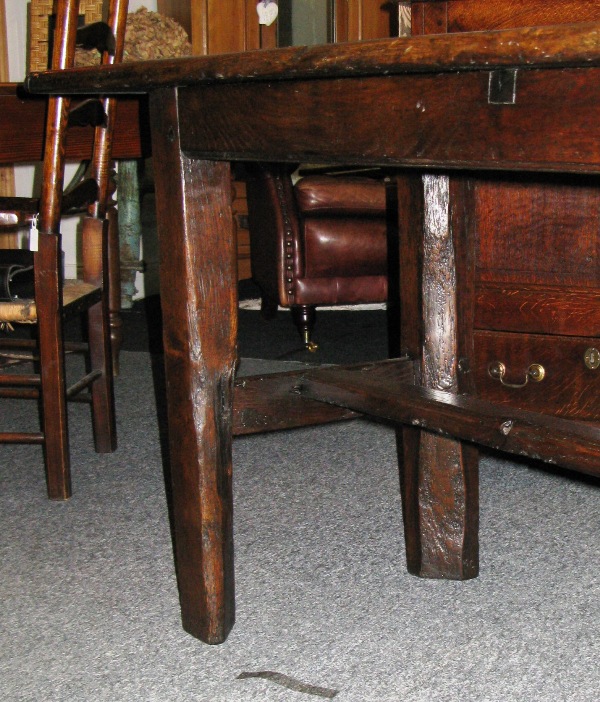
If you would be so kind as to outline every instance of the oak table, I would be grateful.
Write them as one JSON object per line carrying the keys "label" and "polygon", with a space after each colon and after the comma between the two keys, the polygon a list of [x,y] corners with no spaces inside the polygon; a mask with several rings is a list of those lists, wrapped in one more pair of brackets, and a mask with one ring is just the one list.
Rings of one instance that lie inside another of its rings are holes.
{"label": "oak table", "polygon": [[[574,173],[600,174],[600,23],[489,32],[467,33],[159,61],[32,75],[26,85],[34,93],[149,93],[152,151],[157,162],[156,187],[177,571],[184,628],[209,644],[223,642],[234,622],[231,472],[231,435],[372,415],[402,426],[401,485],[409,571],[422,576],[464,579],[478,574],[478,444],[536,458],[600,476],[600,431],[596,425],[497,405],[478,398],[469,370],[472,341],[464,331],[472,291],[465,273],[472,251],[456,233],[469,213],[462,177],[476,170],[514,172],[552,172],[567,179]],[[400,305],[401,346],[399,359],[356,367],[327,369],[236,381],[236,279],[229,162],[248,160],[310,162],[396,167],[399,241],[392,256],[398,262]]]}

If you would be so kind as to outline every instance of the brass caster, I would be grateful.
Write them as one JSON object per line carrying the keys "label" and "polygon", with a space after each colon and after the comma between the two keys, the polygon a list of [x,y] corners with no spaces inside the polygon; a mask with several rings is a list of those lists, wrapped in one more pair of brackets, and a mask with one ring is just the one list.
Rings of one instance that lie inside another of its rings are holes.
{"label": "brass caster", "polygon": [[319,349],[318,344],[311,340],[310,335],[311,337],[311,332],[309,328],[305,327],[302,331],[302,336],[305,348],[310,352],[315,352]]}

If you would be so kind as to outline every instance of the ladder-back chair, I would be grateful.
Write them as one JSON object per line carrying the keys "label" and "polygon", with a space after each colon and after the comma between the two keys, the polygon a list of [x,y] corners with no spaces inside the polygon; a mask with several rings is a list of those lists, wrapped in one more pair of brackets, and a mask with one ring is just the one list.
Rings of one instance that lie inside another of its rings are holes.
{"label": "ladder-back chair", "polygon": [[[0,398],[40,398],[42,431],[6,431],[0,434],[0,443],[30,443],[43,445],[49,498],[66,500],[71,493],[67,408],[67,399],[82,399],[90,402],[96,452],[110,452],[116,449],[116,433],[108,307],[109,223],[106,204],[110,202],[111,143],[116,104],[114,97],[72,105],[68,96],[55,96],[48,99],[41,194],[39,200],[22,198],[0,198],[0,233],[30,226],[34,290],[33,297],[0,301],[0,321],[6,329],[17,323],[37,323],[35,340],[20,340],[3,331],[0,340],[0,351],[5,357],[29,352],[36,365],[35,374],[8,371],[0,373]],[[103,64],[122,60],[128,0],[110,0],[107,21],[79,28],[79,0],[56,0],[52,69],[73,67],[76,45],[99,50]],[[74,187],[63,193],[66,139],[69,126],[89,124],[95,127],[93,154],[88,174]],[[74,210],[85,213],[82,220],[82,277],[75,281],[63,280],[60,226],[62,216]],[[63,337],[63,318],[68,311],[87,312],[87,344],[65,344]],[[70,387],[66,386],[65,351],[87,351],[86,375]]]}

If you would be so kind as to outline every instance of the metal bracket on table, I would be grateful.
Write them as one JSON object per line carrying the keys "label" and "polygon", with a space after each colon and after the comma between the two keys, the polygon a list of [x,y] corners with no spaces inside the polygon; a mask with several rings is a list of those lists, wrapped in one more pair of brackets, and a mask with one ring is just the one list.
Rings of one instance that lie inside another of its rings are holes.
{"label": "metal bracket on table", "polygon": [[488,92],[488,104],[516,104],[517,75],[518,69],[510,69],[502,68],[491,71],[489,75]]}

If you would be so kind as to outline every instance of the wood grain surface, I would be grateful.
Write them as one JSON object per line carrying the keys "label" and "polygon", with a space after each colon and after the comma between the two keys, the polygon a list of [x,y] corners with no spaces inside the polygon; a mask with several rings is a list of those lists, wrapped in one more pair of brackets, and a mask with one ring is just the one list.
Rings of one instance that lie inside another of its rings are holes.
{"label": "wood grain surface", "polygon": [[86,93],[98,91],[108,93],[144,93],[160,87],[243,81],[294,80],[305,78],[350,77],[422,72],[431,73],[476,70],[491,70],[497,67],[512,67],[516,68],[594,66],[600,65],[600,23],[581,23],[577,24],[483,32],[377,40],[311,47],[301,47],[131,63],[102,69],[80,68],[66,76],[53,72],[34,72],[26,80],[27,89],[33,93]]}

